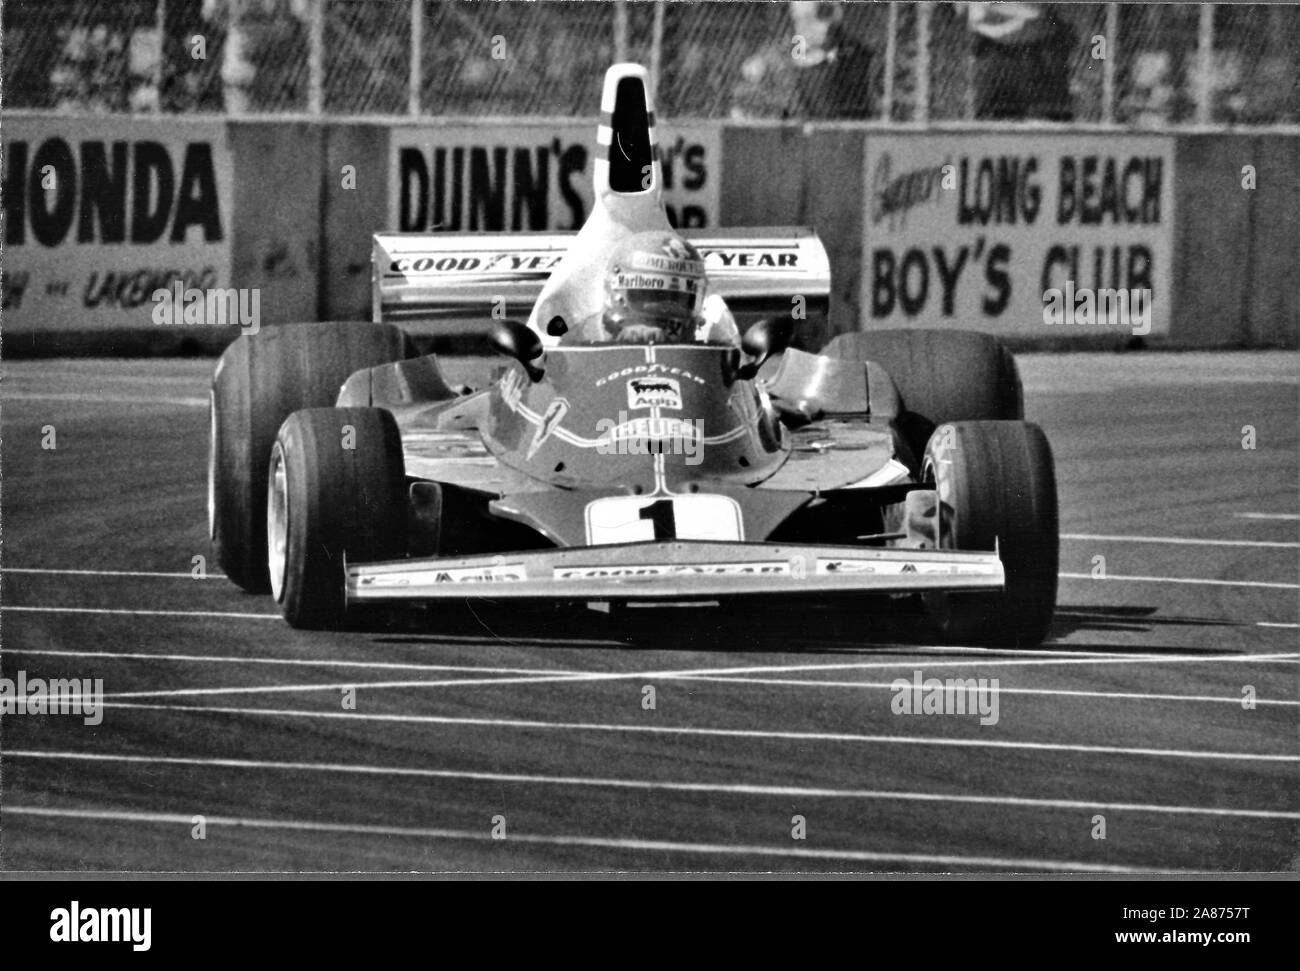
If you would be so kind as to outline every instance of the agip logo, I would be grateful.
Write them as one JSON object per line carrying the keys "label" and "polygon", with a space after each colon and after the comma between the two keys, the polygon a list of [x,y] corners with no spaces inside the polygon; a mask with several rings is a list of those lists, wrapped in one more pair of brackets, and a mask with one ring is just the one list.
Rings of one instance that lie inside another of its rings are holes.
{"label": "agip logo", "polygon": [[679,381],[670,378],[646,377],[629,379],[627,383],[627,400],[629,409],[653,408],[664,408],[678,410],[682,409],[682,398]]}

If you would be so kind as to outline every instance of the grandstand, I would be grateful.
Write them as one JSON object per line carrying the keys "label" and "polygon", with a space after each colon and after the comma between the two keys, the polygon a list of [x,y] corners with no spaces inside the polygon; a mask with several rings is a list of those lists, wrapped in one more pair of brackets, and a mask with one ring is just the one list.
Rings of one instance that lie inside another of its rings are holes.
{"label": "grandstand", "polygon": [[7,0],[3,11],[5,108],[145,114],[189,113],[471,117],[570,116],[590,113],[603,67],[615,59],[639,60],[651,67],[661,113],[667,117],[746,120],[847,120],[928,125],[1010,123],[1093,125],[1141,130],[1213,126],[1300,126],[1300,5],[945,3],[581,2],[486,0]]}

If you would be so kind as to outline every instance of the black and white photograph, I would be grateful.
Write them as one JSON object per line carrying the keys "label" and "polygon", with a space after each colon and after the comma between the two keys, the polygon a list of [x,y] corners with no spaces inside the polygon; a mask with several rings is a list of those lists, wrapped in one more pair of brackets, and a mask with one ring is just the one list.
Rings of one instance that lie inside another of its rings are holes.
{"label": "black and white photograph", "polygon": [[[1300,874],[1300,5],[1288,3],[796,2],[627,0],[3,0],[0,24],[0,280],[0,876],[444,878],[1001,880],[1294,879]],[[1189,904],[1142,891],[1094,919],[1099,939],[1241,946],[1253,928],[1228,885]],[[149,911],[117,920],[85,890],[28,930],[43,941],[149,943]]]}

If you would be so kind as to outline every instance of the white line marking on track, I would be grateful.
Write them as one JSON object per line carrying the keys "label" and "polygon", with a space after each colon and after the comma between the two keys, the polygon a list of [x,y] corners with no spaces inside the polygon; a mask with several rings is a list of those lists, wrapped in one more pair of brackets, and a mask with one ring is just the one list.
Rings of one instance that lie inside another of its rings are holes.
{"label": "white line marking on track", "polygon": [[176,406],[189,407],[207,407],[209,403],[207,398],[189,397],[165,397],[101,394],[90,395],[77,393],[7,391],[0,395],[0,401],[19,400],[39,401],[43,400],[90,404],[105,404],[109,403]]}
{"label": "white line marking on track", "polygon": [[1101,582],[1124,581],[1238,587],[1284,589],[1294,590],[1300,588],[1300,584],[1275,582],[1223,580],[1215,579],[1108,575],[1104,577],[1095,577],[1090,574],[1061,572],[1058,576],[1064,579],[1083,579]]}
{"label": "white line marking on track", "polygon": [[[95,614],[125,616],[158,616],[269,620],[280,620],[282,615],[270,613],[166,610],[121,608],[97,608],[18,605],[0,605],[0,612]],[[182,578],[194,579],[191,574],[138,571],[96,571],[25,568],[3,568],[0,573],[64,574],[77,575]],[[1235,582],[1207,580],[1176,580],[1159,578],[1110,576],[1104,579],[1214,584],[1295,588],[1300,585]],[[943,653],[974,652],[976,648],[915,646],[907,645],[917,653],[935,651]],[[1256,622],[1257,627],[1291,629],[1300,628],[1300,624]],[[477,641],[483,639],[478,636],[438,635],[445,641]],[[1125,660],[1133,660],[1132,656],[1070,652],[1075,655],[1100,658],[1121,657]],[[611,639],[584,639],[579,641],[566,641],[572,644],[614,644]],[[545,638],[512,639],[512,643],[553,643]],[[103,652],[85,652],[85,656],[128,657],[132,655],[114,655]],[[1061,578],[1098,579],[1086,574],[1062,574]],[[256,659],[228,659],[245,664]],[[392,665],[420,670],[420,665]],[[194,660],[215,660],[210,658],[187,658]],[[384,666],[358,664],[350,666]],[[141,655],[145,657],[164,657],[155,655]],[[525,669],[512,669],[522,673]],[[435,665],[430,670],[441,669]],[[22,649],[10,648],[16,652]]]}
{"label": "white line marking on track", "polygon": [[[681,669],[662,671],[605,672],[570,669],[526,668],[391,662],[249,657],[37,649],[9,646],[8,653],[38,656],[85,657],[207,663],[251,664],[443,671],[489,674],[493,673],[577,677],[593,679],[663,677],[687,678],[708,675],[874,669],[915,666],[918,662],[915,657],[900,660],[822,664],[776,665],[725,668]],[[927,667],[958,667],[968,663],[983,666],[1034,666],[1068,664],[1152,663],[1253,663],[1300,660],[1300,653],[1235,654],[1231,655],[1172,655],[1077,651],[1057,651],[1015,651],[1024,658],[1011,659],[998,656],[1003,653],[995,649],[954,647],[950,648],[918,648],[916,654],[992,654],[998,659],[941,660],[924,662]]]}
{"label": "white line marking on track", "polygon": [[103,708],[150,710],[210,714],[246,715],[279,718],[315,718],[389,722],[402,724],[457,725],[493,728],[529,729],[757,739],[788,741],[843,742],[874,744],[1043,751],[1064,751],[1093,754],[1128,755],[1235,761],[1300,762],[1300,755],[1260,753],[1243,753],[1016,741],[929,737],[710,728],[686,726],[657,726],[610,723],[558,722],[536,720],[477,718],[425,715],[385,714],[284,709],[232,708],[214,706],[149,704],[104,701]]}
{"label": "white line marking on track", "polygon": [[20,750],[5,752],[6,758],[23,758],[35,760],[108,762],[296,772],[311,772],[467,780],[471,781],[628,789],[648,791],[674,791],[801,798],[865,799],[1009,806],[1040,809],[1107,810],[1171,814],[1300,820],[1300,812],[1233,808],[956,794],[874,789],[852,789],[736,783],[693,782],[452,770],[411,767],[264,760]]}
{"label": "white line marking on track", "polygon": [[146,652],[110,652],[67,650],[28,649],[21,647],[8,647],[6,653],[36,656],[91,658],[122,660],[138,660],[246,665],[267,665],[297,667],[354,668],[382,670],[406,670],[438,672],[450,671],[483,674],[515,674],[541,676],[556,674],[582,675],[587,672],[537,668],[499,667],[464,665],[317,659],[305,659],[167,654],[153,654]]}
{"label": "white line marking on track", "polygon": [[593,676],[578,672],[574,674],[435,680],[410,680],[367,682],[344,682],[284,685],[270,685],[135,691],[104,694],[104,698],[198,697],[231,695],[243,695],[332,691],[352,689],[399,689],[461,686],[506,685],[537,683],[625,679],[630,675]]}
{"label": "white line marking on track", "polygon": [[[1066,861],[951,855],[890,853],[845,849],[797,848],[754,845],[715,844],[598,837],[531,834],[512,831],[507,842],[523,844],[599,848],[615,850],[729,856],[761,856],[783,858],[938,866],[965,866],[995,869],[1124,873],[1150,872],[1131,867]],[[446,829],[217,816],[206,816],[206,825],[410,838],[415,839],[446,839],[482,842],[492,840],[490,832]],[[193,817],[189,814],[70,809],[6,805],[5,813],[12,815],[191,826]]]}
{"label": "white line marking on track", "polygon": [[1256,520],[1270,520],[1293,521],[1300,520],[1300,514],[1282,513],[1269,513],[1249,512],[1247,513],[1233,513],[1234,518],[1238,518]]}
{"label": "white line marking on track", "polygon": [[[1260,654],[1202,655],[1176,655],[1101,653],[1071,653],[1069,657],[1045,656],[1043,651],[1035,657],[1019,658],[997,657],[988,661],[976,659],[924,661],[925,667],[959,667],[972,664],[982,667],[997,666],[1040,666],[1086,664],[1212,663],[1217,662],[1248,663],[1295,660],[1300,659],[1300,653],[1294,652]],[[883,669],[916,666],[918,660],[914,657],[895,661],[850,662],[830,664],[808,664],[707,669],[683,669],[661,672],[638,672],[634,677],[695,677],[706,675],[784,673],[800,671]]]}
{"label": "white line marking on track", "polygon": [[[911,667],[923,662],[930,668],[969,665],[968,661],[920,662],[914,658],[907,661],[873,662],[821,665],[796,665],[729,668],[615,672],[601,672],[574,670],[550,671],[539,669],[518,677],[463,678],[439,680],[407,680],[364,682],[355,681],[301,684],[239,686],[146,690],[105,694],[108,698],[190,697],[336,691],[347,689],[397,689],[563,683],[658,679],[663,680],[704,680],[707,676],[785,673],[800,671],[854,670]],[[1036,664],[1083,663],[1163,662],[1162,658],[1117,657],[1072,659],[1057,661],[1048,658],[973,662],[981,666],[1032,666]],[[511,670],[468,666],[459,669],[449,666],[441,670],[462,670],[470,673]],[[1249,659],[1272,660],[1297,657],[1297,655],[1250,655]],[[1227,656],[1218,660],[1242,661],[1247,658]],[[1208,658],[1190,657],[1177,660],[1202,661]]]}
{"label": "white line marking on track", "polygon": [[118,577],[183,578],[199,581],[226,578],[221,574],[212,574],[202,577],[196,577],[191,573],[181,572],[103,570],[4,567],[0,569],[0,574],[28,574]]}
{"label": "white line marking on track", "polygon": [[1124,542],[1148,544],[1193,545],[1241,547],[1266,547],[1300,549],[1300,542],[1206,539],[1171,537],[1077,534],[1066,534],[1062,533],[1060,539],[1112,542]]}
{"label": "white line marking on track", "polygon": [[[1111,699],[1225,703],[1241,706],[1242,697],[1092,691],[1037,688],[1015,688],[998,686],[998,694],[1031,695]],[[742,684],[785,686],[875,689],[894,690],[894,682],[870,682],[817,680],[732,677],[718,676],[682,676],[677,680],[695,680],[716,683],[732,682]],[[1300,706],[1300,700],[1270,699],[1254,699],[1253,704],[1281,706]]]}
{"label": "white line marking on track", "polygon": [[99,384],[118,382],[153,387],[159,385],[172,384],[186,386],[206,385],[210,380],[211,366],[193,376],[177,375],[114,373],[106,372],[103,367],[103,359],[84,358],[79,361],[69,359],[64,361],[64,365],[86,364],[85,368],[69,367],[53,369],[41,367],[38,373],[19,373],[14,361],[4,362],[10,370],[7,380],[11,382],[39,381],[47,383],[57,379],[67,379],[83,386],[90,381]]}
{"label": "white line marking on track", "polygon": [[210,617],[236,619],[249,619],[283,621],[280,614],[209,611],[188,611],[145,609],[123,609],[2,605],[0,612],[61,613],[77,614],[170,616],[181,617]]}

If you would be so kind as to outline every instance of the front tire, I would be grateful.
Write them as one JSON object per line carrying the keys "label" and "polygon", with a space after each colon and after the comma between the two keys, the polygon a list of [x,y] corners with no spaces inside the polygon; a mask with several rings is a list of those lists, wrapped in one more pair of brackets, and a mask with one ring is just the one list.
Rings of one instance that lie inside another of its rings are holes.
{"label": "front tire", "polygon": [[300,409],[335,405],[342,383],[357,370],[410,357],[411,345],[403,332],[389,324],[333,322],[277,325],[236,339],[224,352],[216,368],[210,393],[210,432],[208,478],[209,533],[217,563],[234,583],[251,594],[268,590],[265,522],[268,457],[280,426],[291,413]]}
{"label": "front tire", "polygon": [[947,422],[998,420],[1020,420],[1024,418],[1022,384],[1014,358],[1000,340],[980,332],[938,328],[930,330],[891,329],[839,335],[827,344],[822,354],[857,361],[872,361],[882,366],[896,387],[904,410],[897,423],[913,456],[920,456],[936,427]]}
{"label": "front tire", "polygon": [[295,628],[317,629],[347,627],[344,561],[367,562],[399,558],[405,551],[405,477],[400,435],[391,412],[372,408],[322,408],[297,411],[285,421],[271,450],[266,508],[267,568],[272,592],[286,620]]}
{"label": "front tire", "polygon": [[924,451],[922,477],[936,486],[943,525],[939,538],[941,547],[970,551],[992,551],[996,545],[1007,576],[1004,592],[993,594],[930,593],[923,598],[928,616],[941,635],[950,640],[1013,647],[1036,647],[1047,636],[1056,603],[1059,548],[1059,523],[1053,458],[1046,437],[1037,425],[1012,420],[950,423],[937,428]]}

